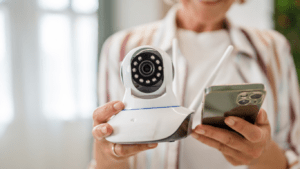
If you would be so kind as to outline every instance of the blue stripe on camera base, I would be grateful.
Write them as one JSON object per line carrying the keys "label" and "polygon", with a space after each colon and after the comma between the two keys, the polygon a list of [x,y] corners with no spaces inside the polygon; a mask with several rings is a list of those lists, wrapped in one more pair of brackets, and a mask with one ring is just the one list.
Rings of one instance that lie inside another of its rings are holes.
{"label": "blue stripe on camera base", "polygon": [[168,106],[164,107],[154,107],[146,108],[132,109],[125,109],[121,111],[137,110],[143,110],[156,109],[168,108],[172,108],[181,107],[179,106]]}

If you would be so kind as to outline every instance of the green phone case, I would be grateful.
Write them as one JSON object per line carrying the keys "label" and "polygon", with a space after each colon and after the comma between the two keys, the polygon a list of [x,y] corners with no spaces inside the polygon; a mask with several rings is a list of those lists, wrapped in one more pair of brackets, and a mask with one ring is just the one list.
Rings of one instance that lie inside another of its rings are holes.
{"label": "green phone case", "polygon": [[229,116],[236,116],[244,119],[253,124],[254,124],[258,113],[264,100],[266,93],[265,89],[263,84],[243,84],[239,85],[234,85],[212,86],[205,89],[204,101],[203,105],[202,114],[202,124],[210,125],[230,130],[233,130],[225,124],[224,119]]}

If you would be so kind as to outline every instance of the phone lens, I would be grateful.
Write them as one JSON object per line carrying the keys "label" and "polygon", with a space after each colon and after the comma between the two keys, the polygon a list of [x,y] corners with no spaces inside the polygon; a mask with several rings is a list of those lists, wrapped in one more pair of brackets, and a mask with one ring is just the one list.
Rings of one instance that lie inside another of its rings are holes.
{"label": "phone lens", "polygon": [[248,92],[243,92],[241,93],[240,93],[238,97],[243,98],[247,98],[249,96]]}
{"label": "phone lens", "polygon": [[251,101],[247,100],[240,100],[238,103],[241,105],[245,105],[249,103]]}
{"label": "phone lens", "polygon": [[252,100],[253,99],[258,99],[262,97],[262,94],[254,94],[250,96]]}

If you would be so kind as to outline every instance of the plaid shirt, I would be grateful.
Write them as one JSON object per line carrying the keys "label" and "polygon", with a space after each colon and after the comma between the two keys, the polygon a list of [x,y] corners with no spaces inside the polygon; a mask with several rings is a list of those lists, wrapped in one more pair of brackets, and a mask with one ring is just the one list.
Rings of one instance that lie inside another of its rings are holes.
{"label": "plaid shirt", "polygon": [[[285,152],[289,164],[289,168],[294,169],[299,169],[300,135],[300,106],[299,89],[295,67],[288,42],[282,35],[275,31],[271,30],[263,30],[243,28],[232,25],[226,21],[225,24],[231,39],[232,44],[235,48],[234,54],[236,70],[245,83],[262,83],[266,85],[267,95],[263,107],[267,112],[271,127],[271,134],[273,139]],[[176,37],[176,12],[179,6],[174,6],[163,20],[131,29],[122,31],[115,34],[108,38],[103,47],[100,58],[98,85],[98,94],[100,101],[100,105],[113,100],[122,100],[124,93],[124,88],[119,75],[121,62],[127,53],[134,48],[143,45],[152,45],[161,48],[172,56],[172,39]],[[158,148],[145,152],[140,153],[130,159],[131,168],[137,168],[141,169],[146,168],[166,168],[173,169],[178,168],[180,141],[172,143],[161,143]],[[184,56],[179,56],[179,62],[177,66],[177,81],[178,82],[176,94],[183,105],[185,96],[186,83],[188,76],[188,67]]]}

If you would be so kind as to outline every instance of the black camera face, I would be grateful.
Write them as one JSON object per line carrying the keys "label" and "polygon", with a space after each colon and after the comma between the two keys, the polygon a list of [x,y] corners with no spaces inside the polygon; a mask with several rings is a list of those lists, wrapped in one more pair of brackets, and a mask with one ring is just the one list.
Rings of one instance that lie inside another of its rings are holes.
{"label": "black camera face", "polygon": [[160,88],[163,82],[164,75],[163,70],[164,70],[163,65],[163,61],[161,56],[159,52],[155,50],[151,49],[144,49],[140,51],[139,51],[132,57],[131,62],[131,69],[132,81],[135,87],[140,91],[146,93],[150,93],[154,92]]}

